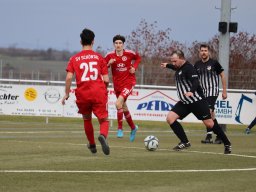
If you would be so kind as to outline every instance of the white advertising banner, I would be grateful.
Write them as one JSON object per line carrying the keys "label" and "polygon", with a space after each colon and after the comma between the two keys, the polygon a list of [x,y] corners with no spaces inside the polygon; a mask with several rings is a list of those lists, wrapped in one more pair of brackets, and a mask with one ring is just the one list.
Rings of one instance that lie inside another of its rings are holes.
{"label": "white advertising banner", "polygon": [[[81,117],[81,115],[77,113],[78,110],[75,101],[75,89],[71,89],[70,98],[66,101],[66,105],[61,105],[61,99],[64,94],[64,86],[38,85],[27,85],[5,84],[0,84],[0,114],[7,115],[19,115],[42,116],[71,117]],[[128,97],[127,104],[134,120],[165,121],[167,114],[172,108],[178,100],[176,90],[139,89],[134,89],[130,96]],[[248,124],[253,120],[256,115],[256,96],[252,93],[243,93],[241,89],[241,93],[228,93],[228,99],[222,100],[220,95],[217,101],[215,107],[216,116],[219,122],[223,124]],[[108,105],[109,115],[109,119],[116,119],[116,111],[115,104],[116,98],[113,89],[109,89]],[[188,122],[200,122],[191,114],[181,121]]]}

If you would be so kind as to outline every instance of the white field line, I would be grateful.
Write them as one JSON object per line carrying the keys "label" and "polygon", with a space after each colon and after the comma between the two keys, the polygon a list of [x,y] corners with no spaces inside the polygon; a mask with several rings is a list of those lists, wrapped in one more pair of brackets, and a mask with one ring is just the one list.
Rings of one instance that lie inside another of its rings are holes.
{"label": "white field line", "polygon": [[243,169],[213,169],[203,170],[197,169],[199,170],[194,169],[190,170],[0,170],[0,173],[185,173],[204,172],[231,172],[250,171],[256,171],[256,168],[245,168]]}
{"label": "white field line", "polygon": [[[82,133],[84,132],[81,128],[81,131],[71,131],[73,130],[67,131],[0,131],[1,134],[34,134],[41,133],[39,134],[43,133],[45,134],[54,133]],[[163,132],[161,133],[172,133],[169,131],[155,131],[151,130],[153,131],[141,131],[139,132],[148,133],[152,133],[154,132],[159,133]],[[116,131],[113,131],[109,130],[110,133],[116,133]],[[130,131],[124,131],[122,132],[129,133],[130,133]]]}
{"label": "white field line", "polygon": [[[195,151],[189,150],[185,150],[177,152],[170,149],[165,149],[161,148],[163,149],[156,149],[159,151],[166,151],[180,153],[194,153],[203,154],[218,155],[231,156],[247,158],[251,158],[256,159],[256,156],[247,155],[237,154],[228,154],[212,152]],[[69,143],[65,143],[47,142],[42,142],[24,141],[11,140],[7,142],[12,142],[29,143],[40,143],[51,144],[70,145],[83,146],[87,144],[81,144]],[[110,144],[110,148],[114,148],[129,149],[145,150],[145,148],[143,147],[132,147],[116,146],[118,145],[112,146]]]}

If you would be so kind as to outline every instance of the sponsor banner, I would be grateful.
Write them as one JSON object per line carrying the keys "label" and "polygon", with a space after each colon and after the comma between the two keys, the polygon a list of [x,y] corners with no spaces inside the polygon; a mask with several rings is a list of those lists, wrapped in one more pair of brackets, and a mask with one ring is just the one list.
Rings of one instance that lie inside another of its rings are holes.
{"label": "sponsor banner", "polygon": [[[78,117],[82,115],[77,113],[78,110],[75,101],[75,88],[71,88],[70,98],[66,101],[66,105],[61,105],[61,100],[64,95],[64,86],[29,85],[23,85],[1,84],[0,87],[0,114],[11,115],[49,116]],[[134,120],[165,121],[168,113],[176,103],[178,100],[176,90],[137,89],[134,89],[128,98],[127,105]],[[256,115],[256,96],[252,93],[243,93],[241,89],[241,93],[228,93],[228,99],[222,100],[221,96],[217,99],[215,107],[216,117],[221,124],[248,124],[253,120]],[[113,89],[110,88],[108,92],[108,103],[109,119],[116,119],[116,106],[115,108],[116,97]],[[191,114],[181,121],[185,122],[200,122],[195,118],[193,114]]]}
{"label": "sponsor banner", "polygon": [[[127,102],[130,111],[132,115],[134,120],[144,120],[161,121],[165,121],[168,111],[175,105],[178,100],[176,90],[143,90],[134,90],[134,92],[138,93],[134,96],[129,96]],[[218,98],[215,105],[215,109],[216,117],[219,123],[224,124],[249,124],[253,120],[256,115],[256,97],[253,93],[249,94],[240,92],[242,93],[228,93],[228,98],[225,100],[222,99],[221,94]],[[182,120],[184,122],[199,122],[192,113]]]}
{"label": "sponsor banner", "polygon": [[60,86],[53,86],[31,85],[15,85],[5,84],[7,85],[0,84],[0,114],[11,115],[19,115],[42,116],[60,116],[81,117],[77,113],[77,107],[76,107],[74,94],[72,94],[67,106],[63,107],[60,102],[64,94],[64,87]]}

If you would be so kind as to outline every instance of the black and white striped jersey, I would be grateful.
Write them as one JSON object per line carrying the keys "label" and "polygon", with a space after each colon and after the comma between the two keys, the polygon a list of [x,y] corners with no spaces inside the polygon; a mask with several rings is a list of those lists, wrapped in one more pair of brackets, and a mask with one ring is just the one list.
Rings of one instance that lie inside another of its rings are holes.
{"label": "black and white striped jersey", "polygon": [[[175,77],[177,90],[177,94],[181,102],[185,104],[190,104],[203,99],[204,97],[202,89],[199,83],[198,75],[193,65],[186,61],[180,68],[173,68],[175,67],[171,64],[167,64],[166,68],[170,68],[176,71],[175,73]],[[184,94],[188,92],[193,92],[193,96],[189,97],[185,96]]]}
{"label": "black and white striped jersey", "polygon": [[207,62],[199,61],[196,62],[194,66],[196,69],[197,73],[199,76],[199,80],[203,90],[205,97],[214,96],[218,96],[219,94],[219,76],[222,71],[224,71],[223,67],[220,65],[218,61],[211,59],[210,58]]}

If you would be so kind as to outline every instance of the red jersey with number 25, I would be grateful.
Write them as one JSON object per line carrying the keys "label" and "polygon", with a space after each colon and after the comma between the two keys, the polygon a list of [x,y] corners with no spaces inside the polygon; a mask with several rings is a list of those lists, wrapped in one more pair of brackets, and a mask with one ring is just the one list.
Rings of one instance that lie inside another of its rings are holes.
{"label": "red jersey with number 25", "polygon": [[75,73],[76,79],[77,88],[75,92],[77,100],[77,104],[78,103],[90,102],[90,100],[95,102],[100,101],[106,99],[107,89],[103,81],[102,76],[108,74],[108,70],[106,61],[104,59],[101,55],[97,53],[92,50],[83,50],[70,58],[66,71],[73,73]]}
{"label": "red jersey with number 25", "polygon": [[123,50],[123,54],[122,56],[118,56],[115,51],[109,52],[105,57],[106,62],[108,63],[110,59],[115,59],[115,61],[111,66],[113,81],[115,91],[120,91],[127,85],[134,85],[136,84],[136,80],[135,73],[133,74],[132,75],[129,71],[132,66],[136,69],[137,69],[139,64],[141,60],[141,58],[138,53],[136,53],[130,50]]}

